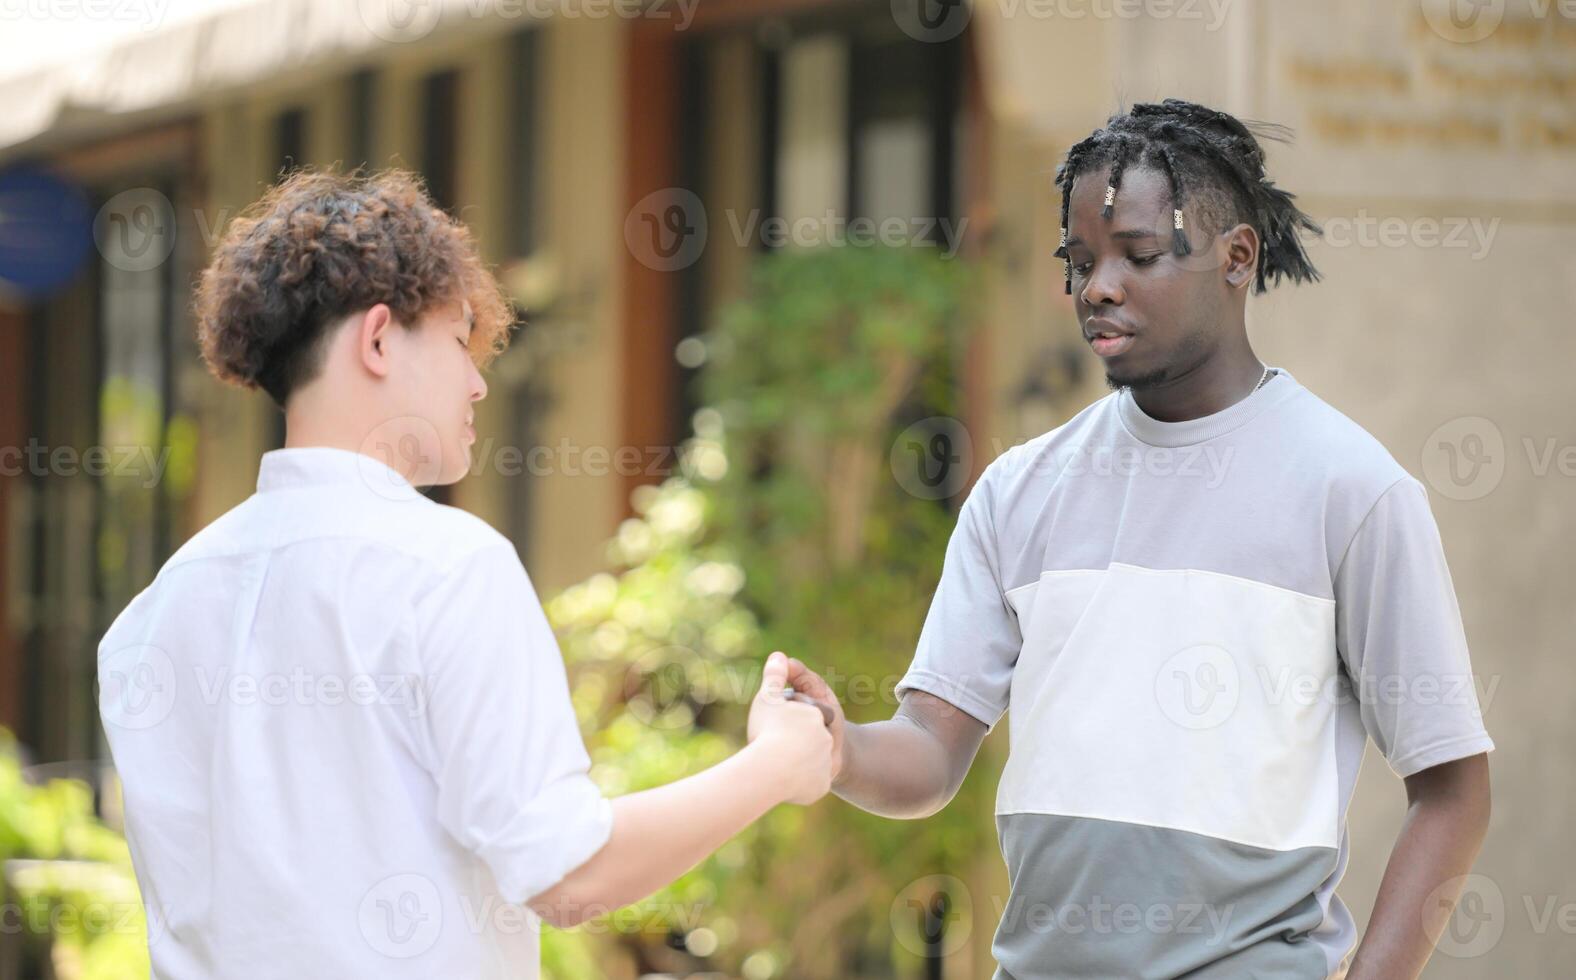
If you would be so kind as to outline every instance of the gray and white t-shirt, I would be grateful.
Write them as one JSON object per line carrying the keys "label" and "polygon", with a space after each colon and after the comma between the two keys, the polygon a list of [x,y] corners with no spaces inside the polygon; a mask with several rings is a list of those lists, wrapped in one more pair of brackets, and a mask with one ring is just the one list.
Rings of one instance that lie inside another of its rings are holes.
{"label": "gray and white t-shirt", "polygon": [[962,508],[912,665],[897,689],[931,692],[991,726],[1011,710],[1010,753],[998,790],[997,823],[1012,888],[994,944],[999,980],[1209,977],[1328,978],[1342,975],[1356,939],[1355,922],[1334,891],[1349,861],[1345,815],[1369,736],[1399,777],[1494,748],[1483,726],[1457,601],[1426,492],[1373,437],[1280,370],[1258,391],[1217,414],[1172,424],[1150,418],[1125,390],[1103,398],[1057,429],[1009,450],[990,465]]}

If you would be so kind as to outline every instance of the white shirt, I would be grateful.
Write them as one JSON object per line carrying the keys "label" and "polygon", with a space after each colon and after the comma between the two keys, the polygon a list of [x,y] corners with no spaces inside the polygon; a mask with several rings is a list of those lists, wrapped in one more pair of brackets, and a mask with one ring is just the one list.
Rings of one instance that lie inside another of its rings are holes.
{"label": "white shirt", "polygon": [[537,977],[539,919],[518,904],[548,888],[599,850],[611,834],[611,806],[588,777],[589,760],[570,703],[563,658],[513,545],[479,518],[424,498],[394,470],[361,454],[326,447],[271,451],[262,458],[256,494],[190,539],[113,624],[99,647],[100,710],[124,788],[127,836],[148,915],[153,976],[165,980],[220,977]]}

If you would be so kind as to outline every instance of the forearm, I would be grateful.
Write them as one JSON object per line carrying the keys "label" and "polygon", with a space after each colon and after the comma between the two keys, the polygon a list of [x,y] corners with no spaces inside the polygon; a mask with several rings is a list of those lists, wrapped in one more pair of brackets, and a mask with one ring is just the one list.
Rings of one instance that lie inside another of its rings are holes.
{"label": "forearm", "polygon": [[756,741],[717,765],[683,780],[612,799],[613,827],[609,841],[597,853],[558,884],[529,902],[549,922],[566,927],[644,898],[683,874],[785,798],[768,747]]}
{"label": "forearm", "polygon": [[942,742],[931,733],[901,713],[888,721],[846,725],[843,770],[831,788],[834,794],[852,804],[877,815],[901,819],[924,818],[942,809],[955,793],[958,780],[952,779],[952,763]]}
{"label": "forearm", "polygon": [[1381,883],[1369,924],[1355,955],[1347,980],[1416,980],[1434,949],[1435,939],[1446,928],[1459,896],[1459,880],[1449,890],[1439,890],[1441,885],[1468,874],[1480,850],[1488,826],[1487,806],[1477,799],[1440,797],[1416,801],[1410,806]]}

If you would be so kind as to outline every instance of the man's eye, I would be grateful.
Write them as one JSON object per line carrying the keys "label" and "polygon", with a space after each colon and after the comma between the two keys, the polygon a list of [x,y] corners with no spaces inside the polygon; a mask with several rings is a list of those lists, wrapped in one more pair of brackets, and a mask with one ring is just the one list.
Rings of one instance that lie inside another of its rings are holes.
{"label": "man's eye", "polygon": [[1073,265],[1072,269],[1075,274],[1081,276],[1085,276],[1089,273],[1092,263],[1078,263]]}
{"label": "man's eye", "polygon": [[1159,259],[1161,253],[1155,253],[1147,256],[1135,256],[1131,259],[1135,265],[1142,266],[1146,266],[1151,265]]}

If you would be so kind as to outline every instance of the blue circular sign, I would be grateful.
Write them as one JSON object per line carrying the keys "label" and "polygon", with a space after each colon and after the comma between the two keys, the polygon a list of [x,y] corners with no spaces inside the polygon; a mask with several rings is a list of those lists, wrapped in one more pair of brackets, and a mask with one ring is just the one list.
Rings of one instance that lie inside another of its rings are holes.
{"label": "blue circular sign", "polygon": [[28,298],[43,295],[70,282],[77,275],[93,246],[93,214],[86,194],[81,189],[39,168],[20,166],[0,172],[0,283]]}

